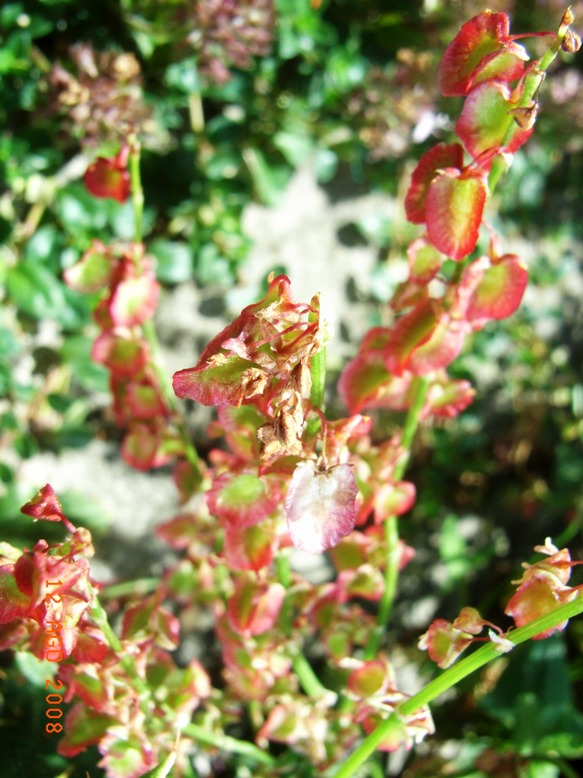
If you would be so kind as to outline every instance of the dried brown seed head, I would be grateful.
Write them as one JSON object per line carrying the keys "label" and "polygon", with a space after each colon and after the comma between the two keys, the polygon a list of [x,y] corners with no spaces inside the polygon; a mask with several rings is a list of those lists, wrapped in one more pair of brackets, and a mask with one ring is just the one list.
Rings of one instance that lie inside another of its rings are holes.
{"label": "dried brown seed head", "polygon": [[517,125],[523,130],[530,130],[535,123],[538,111],[538,103],[533,101],[529,106],[521,107],[516,108],[510,111]]}
{"label": "dried brown seed head", "polygon": [[561,25],[566,25],[566,26],[570,25],[574,22],[575,18],[571,6],[569,6],[566,10],[562,18]]}
{"label": "dried brown seed head", "polygon": [[582,43],[581,38],[577,33],[570,29],[568,29],[563,39],[561,44],[561,48],[565,51],[569,53],[575,53],[579,51]]}

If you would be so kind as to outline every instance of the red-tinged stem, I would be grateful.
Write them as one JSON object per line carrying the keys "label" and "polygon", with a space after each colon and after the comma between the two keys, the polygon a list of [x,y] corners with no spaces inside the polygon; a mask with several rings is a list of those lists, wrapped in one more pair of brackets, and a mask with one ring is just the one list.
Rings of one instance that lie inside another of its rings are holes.
{"label": "red-tinged stem", "polygon": [[523,39],[539,37],[547,37],[554,36],[557,34],[553,31],[540,31],[542,32],[537,32],[523,33],[509,36],[503,40],[515,41]]}

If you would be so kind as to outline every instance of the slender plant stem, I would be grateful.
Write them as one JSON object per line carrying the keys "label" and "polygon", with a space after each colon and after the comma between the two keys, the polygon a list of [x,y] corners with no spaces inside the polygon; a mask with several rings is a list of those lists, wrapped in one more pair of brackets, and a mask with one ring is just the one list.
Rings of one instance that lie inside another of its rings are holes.
{"label": "slender plant stem", "polygon": [[323,686],[313,669],[307,660],[304,654],[299,651],[292,656],[292,662],[293,668],[299,680],[302,687],[308,696],[315,697],[331,696],[336,697],[335,693]]}
{"label": "slender plant stem", "polygon": [[[386,550],[385,573],[384,587],[379,606],[377,618],[377,625],[365,650],[365,659],[369,660],[376,656],[390,619],[398,585],[399,567],[398,541],[399,543],[398,517],[391,515],[386,518],[384,523]],[[393,478],[397,481],[402,478],[410,457],[410,453],[414,438],[420,422],[421,413],[426,399],[430,381],[425,377],[416,377],[413,382],[413,399],[406,418],[402,434],[402,446],[405,453],[396,465]]]}
{"label": "slender plant stem", "polygon": [[364,656],[365,660],[373,659],[379,651],[380,645],[388,624],[390,620],[398,583],[399,567],[398,555],[397,551],[399,538],[398,525],[398,517],[391,515],[385,519],[384,525],[386,550],[384,584],[383,592],[379,604],[376,627],[365,649]]}
{"label": "slender plant stem", "polygon": [[[340,767],[337,771],[331,774],[331,778],[352,778],[356,771],[374,752],[392,730],[402,725],[403,718],[411,715],[471,674],[500,655],[500,648],[496,643],[489,642],[445,671],[404,703],[388,718],[379,725],[361,744]],[[504,637],[513,644],[518,645],[546,630],[559,625],[563,622],[583,612],[583,596],[580,595],[572,601],[561,606],[527,625],[507,633]]]}
{"label": "slender plant stem", "polygon": [[120,663],[130,678],[134,687],[142,697],[146,698],[151,694],[148,685],[138,673],[133,659],[129,654],[125,653],[122,644],[109,623],[107,615],[95,591],[94,596],[89,608],[93,620],[96,625],[103,633],[111,649],[118,655]]}
{"label": "slender plant stem", "polygon": [[322,410],[324,409],[325,391],[326,357],[326,350],[323,346],[318,352],[311,357],[310,362],[310,371],[312,382],[310,397],[310,401],[313,406]]}
{"label": "slender plant stem", "polygon": [[[303,689],[310,696],[318,697],[331,694],[330,690],[323,686],[301,650],[295,650],[291,656],[292,665]],[[288,592],[292,583],[292,574],[288,552],[284,549],[276,556],[275,563],[279,581]],[[293,615],[289,601],[284,601],[280,618],[281,627],[286,637],[291,637],[293,625]]]}
{"label": "slender plant stem", "polygon": [[204,113],[201,94],[200,91],[195,91],[190,94],[188,100],[189,117],[191,128],[196,135],[201,134],[205,128],[205,122]]}
{"label": "slender plant stem", "polygon": [[[283,549],[277,555],[275,559],[275,565],[279,581],[288,592],[292,583],[291,567],[287,550]],[[293,616],[290,601],[286,598],[283,603],[279,618],[282,631],[287,636],[291,635],[293,624]]]}
{"label": "slender plant stem", "polygon": [[131,190],[131,195],[134,212],[134,241],[137,251],[142,242],[143,236],[143,217],[144,195],[141,180],[140,163],[141,149],[139,141],[134,133],[129,137],[130,151],[128,163],[130,176]]}
{"label": "slender plant stem", "polygon": [[115,599],[128,596],[141,597],[145,596],[155,590],[160,584],[160,579],[153,577],[144,578],[131,580],[104,586],[100,591],[99,596],[102,601],[105,600]]}
{"label": "slender plant stem", "polygon": [[394,478],[399,480],[403,476],[409,461],[412,444],[420,422],[421,413],[426,399],[429,387],[429,381],[427,377],[423,377],[417,376],[413,381],[412,387],[413,393],[413,399],[406,418],[401,438],[401,445],[405,450],[406,454],[395,467]]}
{"label": "slender plant stem", "polygon": [[272,766],[276,765],[276,759],[266,752],[249,742],[236,739],[230,736],[210,732],[207,729],[195,724],[188,724],[183,730],[183,734],[194,739],[201,744],[213,747],[219,750],[248,757],[257,763]]}
{"label": "slender plant stem", "polygon": [[[323,344],[319,351],[310,357],[310,368],[311,386],[309,399],[312,407],[323,413],[325,408],[325,388],[326,366],[326,349]],[[309,436],[316,436],[322,426],[322,415],[316,415],[308,419],[306,426],[306,431]],[[313,323],[318,320],[319,312],[311,311],[308,316],[309,323]]]}
{"label": "slender plant stem", "polygon": [[[522,93],[516,107],[520,109],[537,108],[533,104],[544,79],[547,71],[561,49],[561,45],[569,26],[567,24],[561,23],[557,34],[553,42],[538,63],[534,63],[532,69],[525,78]],[[494,159],[490,172],[488,182],[490,193],[494,190],[499,179],[509,168],[511,156],[499,154]],[[503,147],[507,146],[520,128],[516,123],[512,122],[501,145]]]}
{"label": "slender plant stem", "polygon": [[[150,348],[151,357],[151,365],[156,374],[160,388],[167,406],[175,415],[175,423],[181,438],[185,456],[194,470],[201,474],[201,466],[198,454],[191,441],[182,415],[179,409],[169,376],[162,363],[160,346],[153,320],[149,319],[142,324],[142,330]],[[141,259],[143,252],[141,244],[143,237],[142,229],[144,196],[140,170],[140,158],[141,150],[139,141],[133,133],[129,138],[130,152],[128,165],[130,174],[131,194],[134,212],[134,256],[137,262]]]}

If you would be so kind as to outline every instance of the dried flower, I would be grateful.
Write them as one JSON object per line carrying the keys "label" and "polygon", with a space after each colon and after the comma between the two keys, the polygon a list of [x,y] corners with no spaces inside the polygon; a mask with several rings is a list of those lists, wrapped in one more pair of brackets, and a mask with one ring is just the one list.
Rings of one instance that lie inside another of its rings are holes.
{"label": "dried flower", "polygon": [[580,50],[581,46],[581,37],[576,33],[570,29],[568,29],[563,39],[561,46],[563,50],[569,53],[575,53]]}
{"label": "dried flower", "polygon": [[126,135],[129,130],[137,125],[147,129],[150,113],[143,102],[139,62],[131,52],[118,53],[110,51],[96,52],[90,44],[79,43],[69,48],[73,66],[72,73],[60,64],[55,65],[50,75],[50,81],[53,91],[53,110],[66,115],[66,129],[70,134],[95,146],[105,140],[116,140]]}
{"label": "dried flower", "polygon": [[252,67],[252,58],[256,56],[266,56],[270,53],[274,34],[275,20],[275,10],[273,0],[201,0],[196,5],[196,12],[193,20],[194,30],[188,35],[188,41],[197,51],[199,58],[199,68],[209,81],[219,84],[223,84],[230,80],[229,66],[244,69]]}

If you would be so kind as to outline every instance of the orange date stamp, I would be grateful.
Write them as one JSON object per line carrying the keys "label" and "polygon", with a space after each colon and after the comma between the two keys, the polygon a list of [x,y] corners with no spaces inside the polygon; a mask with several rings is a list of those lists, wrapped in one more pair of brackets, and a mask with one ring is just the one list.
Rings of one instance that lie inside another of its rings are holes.
{"label": "orange date stamp", "polygon": [[[45,660],[52,662],[60,662],[63,658],[63,650],[61,632],[63,624],[62,617],[62,596],[58,594],[51,594],[49,589],[63,586],[61,581],[47,581],[45,584],[47,592],[45,599],[47,614],[45,633]],[[46,679],[45,686],[47,692],[46,699],[47,707],[46,716],[49,720],[45,727],[46,732],[50,734],[62,732],[63,726],[59,720],[63,715],[63,695],[58,692],[64,691],[62,681]]]}

